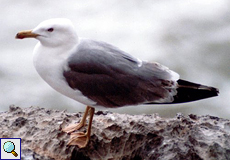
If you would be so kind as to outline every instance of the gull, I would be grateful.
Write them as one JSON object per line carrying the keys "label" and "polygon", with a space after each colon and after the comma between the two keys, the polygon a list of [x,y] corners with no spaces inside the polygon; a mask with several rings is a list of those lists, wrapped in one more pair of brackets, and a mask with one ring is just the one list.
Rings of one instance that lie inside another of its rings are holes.
{"label": "gull", "polygon": [[[70,125],[62,129],[65,132],[70,133],[70,139],[67,145],[76,145],[80,148],[86,147],[90,139],[93,116],[96,108],[104,107],[105,108],[116,108],[125,106],[145,104],[171,104],[187,102],[198,100],[215,96],[217,96],[219,92],[217,88],[207,86],[186,81],[179,78],[179,74],[156,62],[149,62],[140,60],[116,47],[107,43],[100,41],[78,37],[74,27],[70,20],[63,18],[54,18],[42,22],[32,30],[22,31],[16,34],[16,39],[34,38],[39,41],[35,47],[33,53],[33,63],[39,75],[54,89],[64,95],[86,105],[86,110],[80,123]],[[88,128],[86,132],[75,132],[85,125],[89,114]]]}

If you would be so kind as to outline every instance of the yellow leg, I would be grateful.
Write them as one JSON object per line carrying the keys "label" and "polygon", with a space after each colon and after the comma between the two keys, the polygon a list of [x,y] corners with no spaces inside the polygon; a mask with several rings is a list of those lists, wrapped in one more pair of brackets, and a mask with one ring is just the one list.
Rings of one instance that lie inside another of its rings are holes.
{"label": "yellow leg", "polygon": [[87,133],[81,132],[75,132],[71,133],[69,143],[68,141],[68,145],[76,145],[80,148],[85,148],[88,143],[90,138],[91,132],[91,128],[94,114],[95,110],[93,107],[91,107],[87,106],[88,109],[86,109],[88,113],[86,114],[85,112],[86,116],[84,114],[83,119],[85,116],[84,124],[86,120],[86,118],[89,112],[89,121],[88,128],[86,132]]}
{"label": "yellow leg", "polygon": [[65,133],[70,133],[80,129],[81,128],[85,125],[86,119],[88,114],[91,107],[87,106],[84,114],[82,119],[81,119],[80,123],[74,124],[72,124],[68,126],[67,127],[62,129],[62,131],[67,132]]}
{"label": "yellow leg", "polygon": [[90,138],[91,132],[91,128],[94,114],[95,110],[94,108],[90,108],[90,114],[88,128],[86,134],[88,138],[89,140]]}

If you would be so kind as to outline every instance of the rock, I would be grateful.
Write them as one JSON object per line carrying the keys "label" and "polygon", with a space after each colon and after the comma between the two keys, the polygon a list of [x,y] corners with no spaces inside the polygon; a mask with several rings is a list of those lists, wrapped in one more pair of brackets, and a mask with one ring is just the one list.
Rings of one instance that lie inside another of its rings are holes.
{"label": "rock", "polygon": [[[48,160],[53,159],[57,160],[84,159],[84,160],[91,159],[136,159],[134,160],[143,159],[161,159],[165,160],[170,159],[175,159],[179,160],[186,159],[207,159],[211,160],[218,159],[230,159],[230,121],[216,117],[210,116],[200,116],[194,115],[184,116],[179,114],[174,118],[161,118],[158,114],[144,115],[133,115],[113,113],[106,111],[99,111],[95,113],[90,141],[86,148],[80,149],[76,146],[66,146],[70,136],[60,130],[71,123],[78,123],[84,113],[67,113],[64,111],[50,110],[38,107],[21,108],[11,105],[9,111],[0,113],[0,138],[22,138],[22,159],[39,159]],[[84,131],[85,127],[80,131]]]}

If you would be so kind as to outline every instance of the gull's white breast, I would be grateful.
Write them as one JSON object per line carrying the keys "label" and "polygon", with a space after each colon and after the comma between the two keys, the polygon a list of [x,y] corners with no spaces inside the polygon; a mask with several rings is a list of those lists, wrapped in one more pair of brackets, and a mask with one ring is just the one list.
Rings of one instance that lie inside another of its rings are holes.
{"label": "gull's white breast", "polygon": [[63,72],[64,70],[68,70],[67,60],[70,55],[71,55],[72,51],[72,49],[68,50],[64,50],[61,48],[56,48],[46,47],[44,46],[39,42],[36,46],[33,53],[34,53],[33,58],[34,65],[37,71],[42,78],[53,88],[57,91],[66,96],[82,103],[86,105],[96,106],[96,102],[93,101],[84,96],[83,95],[80,91],[72,89],[68,84],[66,81],[64,75],[63,77]]}

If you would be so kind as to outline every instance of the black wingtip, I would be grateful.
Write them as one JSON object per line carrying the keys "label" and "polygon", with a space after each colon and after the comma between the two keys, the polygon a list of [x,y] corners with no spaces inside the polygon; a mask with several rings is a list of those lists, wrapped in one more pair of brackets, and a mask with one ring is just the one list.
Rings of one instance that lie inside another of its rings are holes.
{"label": "black wingtip", "polygon": [[219,90],[217,88],[206,86],[199,84],[194,83],[183,80],[178,80],[178,85],[177,92],[178,92],[176,96],[174,96],[174,100],[173,103],[178,103],[189,102],[203,99],[208,98],[215,97],[213,96],[218,96],[219,92]]}

